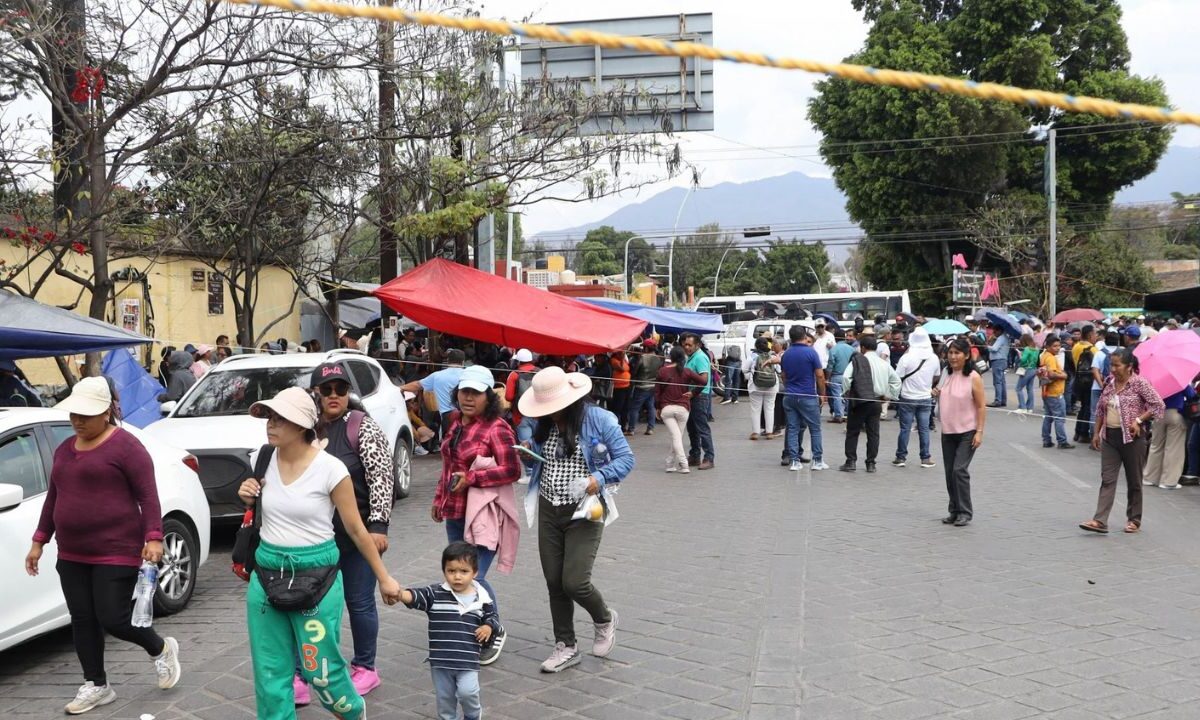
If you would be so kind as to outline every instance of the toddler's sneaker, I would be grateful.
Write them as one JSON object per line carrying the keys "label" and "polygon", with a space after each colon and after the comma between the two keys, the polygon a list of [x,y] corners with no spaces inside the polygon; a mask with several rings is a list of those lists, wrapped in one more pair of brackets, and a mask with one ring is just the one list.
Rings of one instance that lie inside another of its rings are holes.
{"label": "toddler's sneaker", "polygon": [[87,681],[79,689],[74,699],[64,707],[67,714],[76,715],[85,713],[97,707],[111,703],[116,699],[116,693],[107,685],[96,687],[92,681]]}
{"label": "toddler's sneaker", "polygon": [[558,642],[550,656],[541,664],[541,671],[545,673],[557,673],[581,662],[581,657],[576,646],[568,646],[561,642]]}
{"label": "toddler's sneaker", "polygon": [[307,683],[301,675],[295,674],[293,680],[294,704],[297,706],[308,706],[311,702],[311,692]]}
{"label": "toddler's sneaker", "polygon": [[360,696],[364,696],[371,691],[381,685],[381,681],[378,672],[375,670],[360,666],[351,665],[351,679],[353,685]]}
{"label": "toddler's sneaker", "polygon": [[592,654],[597,657],[607,657],[611,652],[615,644],[618,616],[617,611],[610,609],[611,620],[607,623],[595,623],[595,636]]}

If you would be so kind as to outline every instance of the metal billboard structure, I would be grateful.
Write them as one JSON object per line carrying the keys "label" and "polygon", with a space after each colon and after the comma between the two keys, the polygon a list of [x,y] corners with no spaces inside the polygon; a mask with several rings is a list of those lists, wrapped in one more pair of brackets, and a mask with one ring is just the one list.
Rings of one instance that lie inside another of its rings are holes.
{"label": "metal billboard structure", "polygon": [[[713,63],[708,59],[667,57],[629,49],[612,50],[587,45],[534,41],[520,44],[522,86],[525,93],[537,93],[545,83],[576,85],[585,93],[620,91],[622,106],[588,120],[578,129],[580,135],[624,134],[666,131],[668,122],[672,132],[714,130]],[[713,21],[711,13],[600,20],[550,24],[568,30],[590,30],[623,35],[652,37],[673,42],[684,41],[713,46]]]}

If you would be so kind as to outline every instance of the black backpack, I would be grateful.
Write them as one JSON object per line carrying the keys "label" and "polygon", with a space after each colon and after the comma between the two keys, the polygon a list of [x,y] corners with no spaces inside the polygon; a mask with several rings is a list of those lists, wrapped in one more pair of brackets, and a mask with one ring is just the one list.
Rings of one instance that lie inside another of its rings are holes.
{"label": "black backpack", "polygon": [[514,406],[531,387],[533,378],[536,373],[527,371],[517,371],[517,379],[513,402]]}
{"label": "black backpack", "polygon": [[1075,368],[1074,389],[1077,395],[1090,393],[1093,381],[1092,372],[1091,373],[1094,357],[1094,348],[1089,348],[1079,355],[1080,356]]}

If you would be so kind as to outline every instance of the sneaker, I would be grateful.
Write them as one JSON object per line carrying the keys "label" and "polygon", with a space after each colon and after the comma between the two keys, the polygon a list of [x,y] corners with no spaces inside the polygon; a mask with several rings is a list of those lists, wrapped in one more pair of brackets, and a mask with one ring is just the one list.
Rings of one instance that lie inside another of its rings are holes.
{"label": "sneaker", "polygon": [[936,463],[930,458],[925,458],[920,461],[920,466],[923,468],[932,468],[936,467]]}
{"label": "sneaker", "polygon": [[679,473],[683,474],[687,474],[691,472],[690,466],[686,463],[681,463],[679,467]]}
{"label": "sneaker", "polygon": [[830,466],[822,461],[817,461],[812,464],[811,471],[822,471],[830,469]]}
{"label": "sneaker", "polygon": [[1045,442],[1044,440],[1042,447],[1045,448],[1052,448],[1054,447],[1054,443],[1050,442]]}
{"label": "sneaker", "polygon": [[654,433],[653,429],[647,429],[644,433],[644,435],[648,436],[652,436],[655,434]]}
{"label": "sneaker", "polygon": [[856,472],[856,467],[855,463],[851,461],[847,461],[841,465],[838,469],[843,472]]}
{"label": "sneaker", "polygon": [[1170,484],[1161,484],[1161,483],[1157,486],[1162,489],[1168,489],[1170,490],[1179,489],[1180,485],[1178,484],[1168,485]]}
{"label": "sneaker", "polygon": [[730,398],[727,398],[720,403],[720,405],[725,405],[730,404],[734,401]]}
{"label": "sneaker", "polygon": [[420,445],[415,445],[413,449],[413,454],[418,457],[425,456],[429,454],[429,450],[424,447]]}
{"label": "sneaker", "polygon": [[79,688],[74,699],[64,707],[67,714],[76,715],[88,712],[96,707],[112,703],[116,698],[116,693],[107,685],[96,687],[92,681],[88,681]]}
{"label": "sneaker", "polygon": [[1179,483],[1180,485],[1189,486],[1193,486],[1200,485],[1200,477],[1189,475],[1182,475]]}
{"label": "sneaker", "polygon": [[673,473],[677,472],[679,468],[677,463],[668,463],[665,472],[669,473]]}
{"label": "sneaker", "polygon": [[897,457],[893,460],[891,464],[895,467],[906,467],[906,459]]}
{"label": "sneaker", "polygon": [[592,651],[592,655],[602,658],[607,657],[611,652],[616,643],[616,630],[618,622],[618,613],[610,608],[611,621],[607,623],[595,623],[595,637]]}
{"label": "sneaker", "polygon": [[873,473],[877,472],[876,462],[867,462],[865,465],[865,471],[868,473]]}
{"label": "sneaker", "polygon": [[499,633],[494,634],[490,642],[482,648],[480,658],[480,666],[486,666],[492,664],[499,658],[507,638],[506,632],[502,627]]}
{"label": "sneaker", "polygon": [[[307,706],[311,703],[311,692],[308,684],[300,674],[294,674],[293,681],[294,705],[302,707]],[[353,680],[353,671],[352,673],[352,682]]]}
{"label": "sneaker", "polygon": [[1071,443],[1060,443],[1057,448],[1065,450],[1075,449],[1075,445]]}
{"label": "sneaker", "polygon": [[581,662],[581,657],[576,646],[568,646],[561,642],[555,644],[555,648],[547,660],[542,663],[540,668],[543,673],[557,673]]}
{"label": "sneaker", "polygon": [[789,471],[795,472],[801,470],[803,466],[798,460],[790,462]]}
{"label": "sneaker", "polygon": [[378,672],[376,670],[354,665],[351,665],[351,678],[352,684],[360,696],[364,696],[372,690],[380,686],[381,682]]}
{"label": "sneaker", "polygon": [[164,648],[161,654],[154,659],[156,673],[158,680],[159,689],[169,689],[174,687],[178,682],[181,676],[181,668],[178,657],[179,647],[177,640],[168,636],[164,641]]}

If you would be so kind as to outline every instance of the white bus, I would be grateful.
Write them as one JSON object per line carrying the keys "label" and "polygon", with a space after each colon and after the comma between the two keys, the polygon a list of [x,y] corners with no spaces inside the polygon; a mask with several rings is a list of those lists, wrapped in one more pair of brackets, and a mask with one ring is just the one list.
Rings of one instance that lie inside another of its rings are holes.
{"label": "white bus", "polygon": [[755,293],[746,293],[741,295],[705,297],[698,300],[693,310],[722,315],[725,322],[763,318],[797,319],[817,313],[827,313],[842,321],[853,321],[858,315],[869,321],[877,315],[893,318],[900,312],[911,313],[908,290],[892,291],[852,292],[816,294],[766,295]]}

